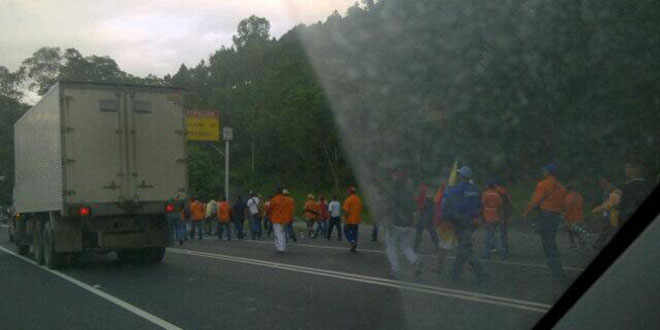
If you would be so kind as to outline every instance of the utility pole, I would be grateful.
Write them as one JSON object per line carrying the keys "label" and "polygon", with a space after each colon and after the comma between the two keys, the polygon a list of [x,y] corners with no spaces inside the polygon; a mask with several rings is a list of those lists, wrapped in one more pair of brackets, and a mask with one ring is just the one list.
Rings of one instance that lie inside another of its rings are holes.
{"label": "utility pole", "polygon": [[230,146],[230,142],[233,138],[233,129],[230,127],[223,127],[223,139],[225,142],[225,154],[224,152],[225,160],[225,197],[228,202],[230,200],[229,193],[229,170]]}

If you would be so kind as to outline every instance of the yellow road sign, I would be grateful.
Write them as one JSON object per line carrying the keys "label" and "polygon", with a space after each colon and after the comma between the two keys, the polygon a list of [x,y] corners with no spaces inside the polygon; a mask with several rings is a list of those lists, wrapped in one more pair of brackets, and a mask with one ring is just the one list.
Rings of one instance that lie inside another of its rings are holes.
{"label": "yellow road sign", "polygon": [[192,141],[220,141],[220,115],[219,111],[199,110],[190,110],[186,112],[186,120],[187,140]]}

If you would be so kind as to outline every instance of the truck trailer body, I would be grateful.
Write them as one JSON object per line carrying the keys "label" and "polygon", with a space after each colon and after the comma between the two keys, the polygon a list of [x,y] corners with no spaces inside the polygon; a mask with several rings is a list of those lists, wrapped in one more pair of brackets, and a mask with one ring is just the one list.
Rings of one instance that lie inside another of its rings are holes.
{"label": "truck trailer body", "polygon": [[165,217],[166,210],[181,209],[166,205],[174,196],[184,196],[188,189],[185,139],[184,112],[182,106],[182,90],[176,88],[104,83],[62,81],[53,86],[42,99],[15,123],[15,172],[14,205],[18,217],[13,237],[24,254],[32,250],[38,262],[48,262],[51,257],[56,265],[66,257],[90,249],[117,251],[120,256],[144,256],[151,260],[160,260],[168,241],[169,229]]}

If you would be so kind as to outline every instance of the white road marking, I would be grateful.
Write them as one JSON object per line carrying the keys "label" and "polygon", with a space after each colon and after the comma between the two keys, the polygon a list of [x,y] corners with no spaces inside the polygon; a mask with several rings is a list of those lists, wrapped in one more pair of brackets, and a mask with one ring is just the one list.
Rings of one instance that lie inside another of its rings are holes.
{"label": "white road marking", "polygon": [[340,279],[377,285],[436,295],[501,306],[541,313],[545,313],[551,306],[547,304],[498,296],[484,294],[468,291],[458,290],[415,283],[406,282],[377,277],[334,271],[323,269],[279,263],[255,259],[182,249],[172,248],[168,248],[169,252],[182,255],[189,255],[219,260],[266,267]]}
{"label": "white road marking", "polygon": [[[501,260],[496,260],[478,259],[482,262],[517,266],[548,269],[547,265],[530,263],[517,262]],[[348,247],[345,248],[341,247],[318,245],[299,243],[292,243],[288,246],[294,247],[297,246],[323,249],[342,250],[348,250]],[[386,253],[381,250],[367,249],[363,249],[361,248],[357,250],[360,252],[383,254]],[[563,266],[564,270],[569,270],[577,272],[581,272],[586,269],[578,267],[570,266]],[[267,244],[271,245],[274,243],[267,241],[245,240],[243,241],[250,242],[260,244]],[[435,256],[432,254],[420,254],[418,255],[425,256]],[[448,259],[455,259],[455,256],[447,256]]]}
{"label": "white road marking", "polygon": [[154,324],[168,330],[181,330],[181,328],[141,309],[131,304],[91,286],[60,272],[49,269],[46,267],[38,265],[35,261],[19,255],[10,250],[0,246],[0,251],[3,251],[39,268],[65,280],[83,289],[108,301]]}

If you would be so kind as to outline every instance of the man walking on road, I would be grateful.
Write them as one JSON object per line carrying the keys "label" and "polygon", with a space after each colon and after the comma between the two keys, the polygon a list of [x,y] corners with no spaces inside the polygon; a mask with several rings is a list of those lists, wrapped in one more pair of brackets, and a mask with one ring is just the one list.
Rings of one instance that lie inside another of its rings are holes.
{"label": "man walking on road", "polygon": [[456,259],[452,271],[452,280],[456,281],[460,280],[463,267],[466,262],[470,264],[479,282],[483,284],[488,278],[479,261],[473,254],[472,237],[476,228],[475,221],[479,216],[481,209],[481,195],[478,188],[470,180],[472,176],[472,171],[468,166],[464,166],[457,171],[460,182],[456,185],[448,188],[443,200],[442,209],[442,216],[455,225],[454,226],[458,242]]}
{"label": "man walking on road", "polygon": [[378,202],[384,209],[383,213],[392,217],[385,229],[385,235],[386,252],[390,265],[390,276],[396,279],[400,277],[400,271],[399,253],[402,253],[411,265],[415,265],[416,277],[421,274],[422,265],[419,257],[413,249],[412,244],[413,234],[415,202],[412,195],[414,189],[403,171],[393,168],[391,185],[382,188],[384,192],[376,196],[382,196],[386,195],[390,197]]}
{"label": "man walking on road", "polygon": [[346,238],[351,245],[350,251],[355,253],[358,245],[359,225],[361,222],[361,214],[363,206],[361,200],[356,194],[356,189],[353,187],[349,187],[349,195],[343,204],[342,208],[345,214],[345,222],[344,229]]}
{"label": "man walking on road", "polygon": [[227,234],[227,240],[230,241],[231,239],[231,230],[229,224],[231,217],[231,208],[225,197],[223,197],[217,206],[217,218],[218,222],[216,231],[218,239],[221,240],[223,232],[226,230]]}
{"label": "man walking on road", "polygon": [[324,235],[321,237],[327,237],[327,230],[329,218],[330,216],[328,210],[328,206],[324,197],[319,195],[318,205],[317,209],[318,209],[319,214],[317,222],[317,228],[314,234],[313,238],[316,238],[319,234]]}
{"label": "man walking on road", "polygon": [[206,218],[205,219],[205,232],[207,236],[211,236],[213,233],[214,226],[212,225],[216,222],[217,214],[217,202],[214,200],[210,200],[206,205],[205,214]]}
{"label": "man walking on road", "polygon": [[271,220],[273,224],[274,242],[277,251],[282,254],[286,249],[286,239],[285,226],[292,221],[294,208],[293,199],[284,194],[285,190],[280,188],[279,188],[275,196],[270,200],[270,208]]}
{"label": "man walking on road", "polygon": [[250,229],[251,239],[254,240],[261,239],[261,233],[262,235],[261,226],[260,212],[259,207],[260,201],[256,194],[250,191],[250,198],[247,200],[246,205],[248,209],[249,215]]}
{"label": "man walking on road", "polygon": [[[503,200],[497,189],[495,181],[490,181],[487,186],[487,189],[482,193],[481,197],[483,208],[482,214],[484,221],[484,225],[486,232],[483,257],[485,259],[490,259],[491,251],[495,248],[496,232],[501,224],[502,218],[502,212]],[[504,245],[504,239],[502,236],[500,240],[502,246]],[[505,249],[502,247],[502,252]],[[504,231],[500,231],[501,234]]]}
{"label": "man walking on road", "polygon": [[245,213],[246,207],[244,202],[240,196],[238,196],[236,201],[233,206],[231,214],[232,220],[234,224],[235,229],[236,233],[238,239],[244,239],[243,225],[245,217]]}
{"label": "man walking on road", "polygon": [[539,208],[539,213],[536,217],[535,222],[536,230],[540,237],[547,263],[555,280],[565,283],[567,282],[567,278],[563,269],[557,245],[556,238],[558,227],[562,220],[561,214],[564,210],[564,205],[566,194],[566,190],[563,185],[559,182],[555,176],[557,169],[556,164],[549,164],[542,168],[543,174],[543,179],[536,186],[531,199],[523,213],[523,217],[527,218],[528,214],[535,208]]}
{"label": "man walking on road", "polygon": [[303,215],[305,219],[308,233],[306,235],[312,239],[315,233],[314,226],[317,221],[319,215],[318,208],[318,203],[314,200],[314,196],[312,194],[308,194],[307,199],[304,205]]}
{"label": "man walking on road", "polygon": [[330,240],[333,230],[336,226],[337,230],[337,240],[340,241],[342,240],[341,212],[341,206],[336,196],[334,196],[328,205],[328,210],[330,213],[330,217],[328,229],[327,234],[327,239]]}
{"label": "man walking on road", "polygon": [[202,202],[198,200],[194,199],[190,206],[190,210],[193,223],[193,229],[191,233],[191,239],[193,239],[195,232],[197,232],[199,241],[201,240],[203,235],[203,227],[205,216],[205,208]]}
{"label": "man walking on road", "polygon": [[567,228],[570,244],[569,248],[575,249],[585,247],[585,237],[587,232],[584,228],[583,203],[584,204],[582,195],[575,189],[575,182],[566,185],[567,192],[564,203],[564,211],[563,215]]}

